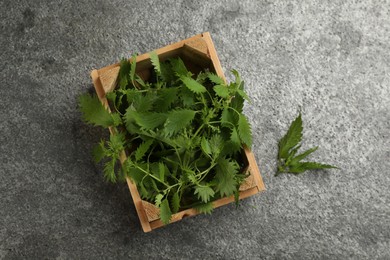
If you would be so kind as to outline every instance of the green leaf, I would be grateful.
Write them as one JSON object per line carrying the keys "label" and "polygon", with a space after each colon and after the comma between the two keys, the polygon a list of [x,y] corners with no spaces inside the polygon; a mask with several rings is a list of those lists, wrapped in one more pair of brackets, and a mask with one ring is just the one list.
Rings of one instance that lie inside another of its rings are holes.
{"label": "green leaf", "polygon": [[314,162],[300,162],[296,164],[289,167],[288,171],[291,173],[297,173],[295,174],[301,173],[307,170],[327,169],[332,168],[338,168],[335,166]]}
{"label": "green leaf", "polygon": [[244,104],[244,98],[239,95],[235,95],[234,99],[233,97],[230,104],[230,106],[233,108],[237,111],[241,113],[242,113]]}
{"label": "green leaf", "polygon": [[[318,149],[318,146],[310,149],[309,149],[302,153],[294,157],[293,158],[290,162],[291,166],[292,165],[299,162],[303,159],[307,157],[309,155],[314,152]],[[296,155],[294,154],[296,153],[292,153],[292,156]]]}
{"label": "green leaf", "polygon": [[104,175],[106,180],[109,181],[113,183],[115,183],[117,178],[116,179],[115,169],[115,165],[117,161],[115,158],[113,158],[105,163],[103,171]]}
{"label": "green leaf", "polygon": [[118,79],[120,88],[126,88],[129,82],[129,74],[131,69],[131,65],[128,59],[122,58],[120,62],[120,68],[118,76],[120,78]]}
{"label": "green leaf", "polygon": [[218,96],[219,96],[223,98],[225,98],[229,97],[229,91],[227,87],[223,85],[217,85],[213,88],[215,92]]}
{"label": "green leaf", "polygon": [[180,207],[180,201],[179,194],[176,192],[175,192],[172,197],[171,201],[171,205],[172,213],[177,213],[179,211]]}
{"label": "green leaf", "polygon": [[213,73],[209,72],[208,74],[207,72],[207,75],[211,82],[215,83],[217,85],[225,85],[225,81],[222,78],[217,75]]}
{"label": "green leaf", "polygon": [[112,120],[113,122],[113,126],[118,126],[122,124],[122,120],[120,115],[117,113],[111,113]]}
{"label": "green leaf", "polygon": [[209,142],[210,148],[211,148],[211,152],[214,156],[214,158],[218,157],[218,156],[221,152],[224,146],[224,142],[221,136],[217,134],[216,134],[212,136]]}
{"label": "green leaf", "polygon": [[213,189],[211,187],[207,186],[197,186],[194,193],[195,195],[198,194],[198,199],[200,199],[204,202],[206,203],[209,202],[214,195],[215,193]]}
{"label": "green leaf", "polygon": [[235,127],[233,127],[232,130],[230,138],[231,141],[237,145],[241,146],[241,141],[239,137],[238,133]]}
{"label": "green leaf", "polygon": [[[132,163],[127,163],[131,160],[128,158],[127,157],[126,164],[126,168],[127,176],[128,176],[133,180],[135,184],[140,185],[145,176],[145,172],[141,171],[140,169],[135,167]],[[139,164],[138,166],[139,166],[142,168]]]}
{"label": "green leaf", "polygon": [[153,92],[147,92],[147,94],[145,95],[138,95],[134,96],[133,100],[133,104],[136,111],[139,112],[146,112],[151,110],[153,106],[153,105],[157,98]]}
{"label": "green leaf", "polygon": [[200,213],[209,214],[211,214],[214,208],[212,202],[207,202],[209,203],[199,204],[193,207]]}
{"label": "green leaf", "polygon": [[165,123],[165,129],[164,127],[165,133],[169,136],[170,136],[178,132],[184,128],[189,125],[194,118],[196,113],[196,111],[185,109],[181,109],[183,110],[176,110],[169,112],[167,119]]}
{"label": "green leaf", "polygon": [[207,155],[210,155],[212,152],[210,145],[207,139],[203,136],[201,142],[201,147],[202,151]]}
{"label": "green leaf", "polygon": [[161,203],[160,208],[160,217],[161,221],[165,224],[168,224],[170,222],[172,215],[172,213],[169,204],[168,199],[164,199]]}
{"label": "green leaf", "polygon": [[133,84],[134,85],[136,77],[135,78],[136,66],[136,55],[133,55],[130,63],[131,64],[130,67],[131,65],[130,72],[130,79]]}
{"label": "green leaf", "polygon": [[251,147],[252,143],[252,135],[250,126],[245,115],[241,114],[239,115],[238,126],[238,133],[243,143],[247,145],[249,147]]}
{"label": "green leaf", "polygon": [[238,72],[238,71],[233,69],[232,71],[231,69],[231,71],[235,77],[235,83],[239,86],[240,86],[242,81],[241,82],[241,78]]}
{"label": "green leaf", "polygon": [[236,124],[238,120],[236,115],[234,111],[228,108],[224,108],[221,115],[221,122],[222,126],[230,128],[234,127]]}
{"label": "green leaf", "polygon": [[186,87],[193,92],[197,94],[206,92],[207,91],[206,88],[195,80],[190,77],[182,75],[181,74],[180,78]]}
{"label": "green leaf", "polygon": [[170,62],[172,66],[173,71],[178,75],[180,76],[181,75],[187,76],[189,73],[183,61],[179,58],[175,59],[170,59]]}
{"label": "green leaf", "polygon": [[[239,89],[237,89],[237,93],[243,98],[248,101],[250,101],[249,97],[247,95],[243,90]],[[243,82],[242,83],[243,85]]]}
{"label": "green leaf", "polygon": [[216,167],[216,176],[215,174],[216,185],[217,191],[220,193],[221,197],[228,196],[232,195],[236,190],[237,184],[235,177],[238,172],[238,168],[239,168],[237,163],[224,158],[220,158]]}
{"label": "green leaf", "polygon": [[162,200],[164,196],[163,194],[157,194],[155,198],[155,205],[156,207],[160,207]]}
{"label": "green leaf", "polygon": [[118,133],[114,134],[111,134],[110,137],[110,141],[108,142],[108,146],[111,151],[119,158],[119,154],[123,149],[124,151],[125,141],[125,137],[123,133]]}
{"label": "green leaf", "polygon": [[82,112],[83,116],[83,120],[88,123],[97,126],[108,127],[114,125],[114,120],[112,116],[109,111],[105,108],[96,95],[92,96],[88,94],[84,94],[79,97],[79,103],[80,111]]}
{"label": "green leaf", "polygon": [[164,163],[160,162],[158,164],[159,169],[158,173],[159,171],[159,179],[162,181],[166,180],[165,179],[165,175],[166,175],[165,171],[166,167],[165,167]]}
{"label": "green leaf", "polygon": [[173,103],[178,99],[178,88],[165,88],[158,90],[158,98],[154,104],[155,108],[155,110],[164,112],[168,110],[172,104]]}
{"label": "green leaf", "polygon": [[154,129],[159,126],[163,124],[166,120],[167,119],[167,115],[163,113],[134,113],[134,118],[136,122],[142,129],[146,130],[150,130]]}
{"label": "green leaf", "polygon": [[180,87],[180,97],[182,101],[184,107],[190,107],[195,104],[194,97],[195,99],[195,94],[187,88],[186,87],[182,87],[181,89]]}
{"label": "green leaf", "polygon": [[94,147],[92,152],[94,160],[96,163],[100,162],[103,158],[107,156],[108,154],[105,148],[105,144],[103,140],[101,140],[101,142],[97,145]]}
{"label": "green leaf", "polygon": [[279,155],[278,153],[279,158],[283,158],[287,160],[290,149],[294,148],[295,146],[299,144],[302,138],[302,133],[303,129],[302,122],[301,114],[298,115],[298,116],[291,124],[288,131],[284,137],[280,140],[279,145]]}
{"label": "green leaf", "polygon": [[305,158],[312,153],[316,151],[318,147],[311,148],[300,154],[295,156],[298,150],[301,146],[300,144],[302,137],[302,131],[303,131],[301,114],[299,114],[297,118],[292,122],[288,131],[282,138],[279,142],[278,165],[278,170],[276,174],[277,175],[280,173],[289,173],[298,174],[308,170],[323,169],[334,168],[338,168],[335,166],[314,162],[300,162]]}
{"label": "green leaf", "polygon": [[159,58],[156,52],[154,51],[153,51],[149,53],[151,62],[153,65],[154,66],[154,70],[159,74],[161,74],[161,70],[160,65]]}
{"label": "green leaf", "polygon": [[145,157],[145,155],[153,143],[155,141],[152,139],[150,139],[145,142],[141,143],[137,149],[134,154],[135,156],[135,160],[137,161],[141,160],[144,155]]}

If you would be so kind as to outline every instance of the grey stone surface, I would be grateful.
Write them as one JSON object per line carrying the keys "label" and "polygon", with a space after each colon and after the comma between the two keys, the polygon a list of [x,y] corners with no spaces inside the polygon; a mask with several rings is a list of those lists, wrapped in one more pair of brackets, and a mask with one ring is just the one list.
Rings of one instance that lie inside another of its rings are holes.
{"label": "grey stone surface", "polygon": [[[18,1],[2,0],[0,4],[0,94],[0,259],[99,259],[104,258],[171,259],[390,259],[390,1],[146,1],[40,1]],[[77,96],[91,88],[90,70],[108,65],[134,52],[143,53],[205,31],[211,31],[224,71],[235,68],[242,74],[253,102],[244,107],[253,127],[254,141],[253,149],[262,172],[267,191],[242,202],[238,210],[232,205],[218,209],[210,216],[196,216],[146,234],[142,231],[126,186],[104,183],[100,168],[91,161],[90,148],[107,132],[84,125],[77,109]],[[300,107],[303,111],[305,148],[319,144],[320,150],[310,158],[338,165],[342,170],[321,171],[297,176],[286,175],[275,177],[277,143]]]}

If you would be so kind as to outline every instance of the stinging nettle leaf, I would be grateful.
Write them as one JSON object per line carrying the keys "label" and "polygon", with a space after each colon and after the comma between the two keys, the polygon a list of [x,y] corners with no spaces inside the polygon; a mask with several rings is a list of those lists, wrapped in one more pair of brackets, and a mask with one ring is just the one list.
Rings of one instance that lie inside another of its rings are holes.
{"label": "stinging nettle leaf", "polygon": [[109,155],[108,154],[105,148],[105,144],[103,140],[100,143],[94,147],[92,152],[93,156],[95,162],[98,163],[105,157]]}
{"label": "stinging nettle leaf", "polygon": [[84,94],[79,97],[79,103],[80,109],[83,115],[83,120],[88,123],[97,126],[108,127],[113,125],[114,124],[114,120],[112,116],[109,111],[105,108],[96,95],[92,96],[88,94]]}
{"label": "stinging nettle leaf", "polygon": [[134,154],[135,156],[135,160],[137,161],[141,160],[144,155],[145,157],[145,155],[153,143],[154,141],[151,139],[150,139],[145,142],[141,143],[137,149]]}
{"label": "stinging nettle leaf", "polygon": [[217,85],[213,88],[215,92],[218,96],[219,96],[223,98],[225,98],[229,97],[229,90],[226,86],[222,85]]}
{"label": "stinging nettle leaf", "polygon": [[172,213],[169,204],[168,199],[164,199],[161,203],[160,208],[160,217],[161,221],[165,224],[168,224],[170,222],[172,215]]}
{"label": "stinging nettle leaf", "polygon": [[249,147],[251,147],[252,143],[252,135],[250,126],[245,115],[240,114],[239,116],[238,125],[238,133],[243,143],[247,145]]}
{"label": "stinging nettle leaf", "polygon": [[336,168],[337,170],[337,167],[331,165],[314,162],[300,162],[296,164],[290,167],[289,166],[288,172],[295,173],[301,173],[307,170],[312,170],[325,169]]}
{"label": "stinging nettle leaf", "polygon": [[216,134],[214,135],[213,135],[209,141],[209,143],[211,150],[212,155],[213,153],[214,158],[217,158],[218,156],[221,152],[223,150],[224,144],[223,138],[220,135]]}
{"label": "stinging nettle leaf", "polygon": [[161,74],[161,71],[159,58],[156,52],[154,51],[153,51],[149,53],[151,62],[153,64],[154,68],[155,71],[159,74]]}
{"label": "stinging nettle leaf", "polygon": [[171,201],[171,205],[172,213],[177,213],[179,211],[180,207],[180,201],[179,194],[176,192],[175,192],[172,197]]}
{"label": "stinging nettle leaf", "polygon": [[189,73],[183,61],[179,58],[174,58],[169,60],[172,66],[172,70],[178,75],[180,76],[181,75],[187,76]]}
{"label": "stinging nettle leaf", "polygon": [[131,65],[128,59],[122,58],[120,62],[120,69],[118,75],[119,80],[118,78],[120,88],[124,88],[128,85],[129,81],[129,74],[131,69]]}
{"label": "stinging nettle leaf", "polygon": [[197,94],[206,92],[207,91],[206,88],[195,80],[190,77],[182,75],[181,74],[180,78],[186,87],[193,92]]}
{"label": "stinging nettle leaf", "polygon": [[176,133],[184,128],[189,125],[194,118],[196,113],[196,111],[185,109],[181,109],[183,110],[176,110],[169,112],[167,119],[165,123],[165,127],[164,129],[167,135],[170,136]]}
{"label": "stinging nettle leaf", "polygon": [[213,189],[211,187],[207,186],[197,186],[195,189],[195,190],[194,194],[198,194],[198,199],[200,199],[204,202],[206,203],[209,202],[214,195],[215,193]]}
{"label": "stinging nettle leaf", "polygon": [[145,113],[133,113],[133,114],[135,121],[142,129],[147,130],[151,130],[161,125],[166,121],[167,117],[168,116],[164,113],[154,113],[149,112]]}
{"label": "stinging nettle leaf", "polygon": [[210,155],[212,152],[210,145],[207,139],[203,136],[201,142],[201,146],[202,150],[206,155]]}
{"label": "stinging nettle leaf", "polygon": [[[309,155],[314,152],[318,149],[318,146],[310,149],[309,149],[302,153],[294,157],[291,160],[290,164],[292,165],[299,162],[303,159],[307,157]],[[295,149],[293,149],[295,150],[291,152],[293,153],[295,151],[296,153]],[[293,154],[291,155],[294,156],[295,154],[295,153]],[[298,147],[300,147],[299,145]]]}
{"label": "stinging nettle leaf", "polygon": [[217,75],[213,73],[209,72],[208,74],[207,72],[207,77],[214,83],[218,85],[225,85],[225,81],[220,77]]}
{"label": "stinging nettle leaf", "polygon": [[238,167],[237,163],[228,160],[224,158],[220,158],[216,167],[216,176],[215,174],[216,185],[217,191],[220,193],[221,197],[233,195],[233,194],[236,190],[236,181],[235,177],[238,172]]}
{"label": "stinging nettle leaf", "polygon": [[213,210],[214,209],[213,204],[212,202],[207,202],[209,203],[205,203],[194,206],[195,209],[199,212],[205,214],[211,214]]}
{"label": "stinging nettle leaf", "polygon": [[160,207],[162,200],[164,196],[163,194],[157,194],[155,198],[155,205],[156,207]]}
{"label": "stinging nettle leaf", "polygon": [[134,86],[135,85],[135,81],[136,79],[135,75],[136,69],[136,55],[133,55],[131,59],[130,66],[130,74],[129,74],[131,82],[132,82]]}
{"label": "stinging nettle leaf", "polygon": [[291,124],[288,131],[284,137],[280,140],[279,145],[279,158],[282,158],[287,159],[289,151],[297,145],[299,144],[302,138],[302,133],[303,129],[302,122],[301,114],[298,115],[298,116]]}

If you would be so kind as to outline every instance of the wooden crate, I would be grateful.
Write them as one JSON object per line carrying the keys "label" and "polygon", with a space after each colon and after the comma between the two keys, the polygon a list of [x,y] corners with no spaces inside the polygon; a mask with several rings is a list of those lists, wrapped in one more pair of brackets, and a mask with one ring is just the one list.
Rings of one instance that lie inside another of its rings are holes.
{"label": "wooden crate", "polygon": [[[162,61],[168,58],[181,56],[188,69],[194,73],[198,73],[201,69],[206,68],[213,71],[226,81],[223,71],[211,38],[210,34],[206,32],[156,50],[156,52]],[[142,199],[135,184],[127,177],[127,183],[142,227],[144,232],[148,232],[164,225],[159,217],[159,209],[152,204]],[[108,108],[108,103],[105,95],[116,87],[120,65],[118,63],[90,72],[96,92],[99,98],[104,105]],[[239,189],[239,198],[242,199],[248,197],[265,190],[264,184],[253,154],[247,147],[244,151],[245,158],[248,163],[247,171],[251,174],[246,179]],[[144,54],[136,57],[137,66],[136,73],[144,79],[148,79],[150,72],[151,65],[149,54]],[[194,208],[181,211],[172,216],[171,223],[181,220],[185,217],[192,216],[199,214]],[[216,200],[212,203],[215,208],[225,205],[234,201],[234,195]],[[126,160],[126,155],[123,151],[120,159],[122,163]],[[110,127],[110,134],[115,133],[116,129]]]}

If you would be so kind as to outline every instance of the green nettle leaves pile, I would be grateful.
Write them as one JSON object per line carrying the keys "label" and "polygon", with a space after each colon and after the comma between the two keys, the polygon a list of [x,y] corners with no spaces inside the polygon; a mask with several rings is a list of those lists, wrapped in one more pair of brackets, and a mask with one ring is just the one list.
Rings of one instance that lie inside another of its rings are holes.
{"label": "green nettle leaves pile", "polygon": [[[243,170],[245,166],[242,157],[242,150],[244,146],[250,147],[252,142],[251,129],[247,119],[242,113],[244,100],[248,98],[244,91],[244,84],[237,72],[233,70],[235,81],[228,84],[214,73],[203,71],[196,75],[191,73],[179,57],[162,62],[153,51],[150,55],[153,66],[152,75],[147,82],[136,74],[136,63],[125,60],[121,61],[117,88],[106,95],[112,114],[106,110],[97,97],[86,94],[80,97],[79,104],[85,121],[96,126],[108,127],[113,126],[116,130],[109,140],[102,140],[92,152],[96,161],[104,160],[104,174],[107,180],[114,182],[130,177],[136,184],[143,199],[150,201],[160,208],[160,218],[165,223],[169,223],[172,215],[182,209],[194,208],[203,213],[210,213],[213,208],[211,202],[222,197],[233,195],[238,199],[238,189],[246,176]],[[126,151],[127,159],[122,166],[118,163],[121,151]]]}
{"label": "green nettle leaves pile", "polygon": [[291,124],[288,131],[282,138],[279,142],[278,163],[278,170],[276,174],[285,173],[299,174],[307,170],[311,170],[331,168],[336,168],[338,167],[327,164],[324,164],[316,162],[302,162],[306,157],[317,150],[318,146],[307,150],[299,155],[296,155],[298,151],[301,146],[300,143],[302,139],[302,132],[303,130],[301,113],[298,116]]}

